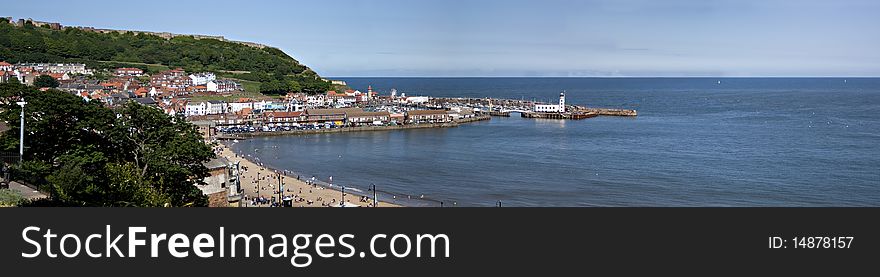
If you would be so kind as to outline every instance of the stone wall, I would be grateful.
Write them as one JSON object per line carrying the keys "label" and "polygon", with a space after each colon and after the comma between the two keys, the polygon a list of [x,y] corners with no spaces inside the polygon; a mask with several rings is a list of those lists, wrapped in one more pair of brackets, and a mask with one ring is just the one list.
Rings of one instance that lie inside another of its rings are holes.
{"label": "stone wall", "polygon": [[221,191],[207,195],[208,197],[208,207],[227,207],[228,205],[227,193],[224,189],[224,191]]}

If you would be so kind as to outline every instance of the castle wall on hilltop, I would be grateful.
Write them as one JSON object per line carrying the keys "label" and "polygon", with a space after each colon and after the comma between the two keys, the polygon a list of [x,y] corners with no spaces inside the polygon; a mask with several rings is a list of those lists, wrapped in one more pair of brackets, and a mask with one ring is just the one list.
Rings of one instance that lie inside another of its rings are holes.
{"label": "castle wall on hilltop", "polygon": [[144,31],[128,30],[102,29],[85,26],[64,26],[59,23],[38,21],[29,18],[27,19],[20,19],[16,20],[12,17],[1,17],[15,26],[20,27],[24,26],[26,23],[30,23],[36,26],[48,28],[54,30],[62,30],[68,28],[76,28],[81,30],[106,34],[109,33],[123,33],[130,32],[136,35],[141,34],[153,35],[167,39],[183,36],[186,37],[192,37],[196,39],[214,39],[225,42],[235,43],[261,49],[265,48],[268,46],[258,43],[241,41],[229,40],[222,36],[183,34],[178,34],[167,32],[158,32]]}

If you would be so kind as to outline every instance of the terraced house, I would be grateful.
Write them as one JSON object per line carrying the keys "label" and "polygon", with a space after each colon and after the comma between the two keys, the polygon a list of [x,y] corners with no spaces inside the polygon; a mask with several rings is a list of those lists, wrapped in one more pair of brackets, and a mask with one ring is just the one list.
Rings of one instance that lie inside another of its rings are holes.
{"label": "terraced house", "polygon": [[354,111],[347,114],[347,125],[352,126],[380,125],[386,124],[390,122],[390,113],[386,111],[368,112],[366,111]]}
{"label": "terraced house", "polygon": [[445,123],[452,122],[452,117],[444,110],[413,110],[407,112],[406,122],[410,124],[429,123]]}

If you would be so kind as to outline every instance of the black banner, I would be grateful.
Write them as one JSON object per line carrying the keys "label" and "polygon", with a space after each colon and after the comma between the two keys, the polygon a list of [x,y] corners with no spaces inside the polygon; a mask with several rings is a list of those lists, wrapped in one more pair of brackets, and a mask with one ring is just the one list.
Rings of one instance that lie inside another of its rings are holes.
{"label": "black banner", "polygon": [[383,276],[505,274],[545,276],[558,275],[587,275],[593,273],[635,274],[688,273],[706,274],[729,273],[770,274],[821,273],[839,275],[871,270],[877,259],[880,209],[874,208],[488,208],[312,209],[273,208],[251,209],[170,208],[1,208],[0,259],[3,273],[44,275],[65,274],[96,276],[152,275],[196,273],[229,276],[274,274]]}

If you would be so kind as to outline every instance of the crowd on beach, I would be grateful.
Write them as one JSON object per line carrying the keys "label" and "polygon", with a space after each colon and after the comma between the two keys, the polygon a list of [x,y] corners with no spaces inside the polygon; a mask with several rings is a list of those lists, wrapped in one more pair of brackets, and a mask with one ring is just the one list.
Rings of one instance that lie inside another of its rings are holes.
{"label": "crowd on beach", "polygon": [[[252,161],[248,158],[255,158],[244,154],[235,153],[225,145],[219,145],[217,151],[218,155],[226,157],[233,163],[240,162],[240,169],[241,173],[240,180],[244,195],[245,206],[252,207],[278,207],[282,206],[303,207],[371,207],[375,205],[372,197],[354,195],[344,192],[341,187],[332,185],[332,177],[329,177],[329,184],[325,185],[315,176],[307,177],[285,170],[274,170],[267,167],[257,160]],[[395,207],[399,205],[379,201],[378,207]]]}

